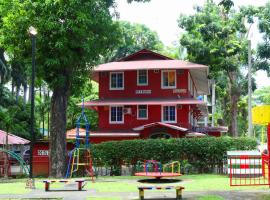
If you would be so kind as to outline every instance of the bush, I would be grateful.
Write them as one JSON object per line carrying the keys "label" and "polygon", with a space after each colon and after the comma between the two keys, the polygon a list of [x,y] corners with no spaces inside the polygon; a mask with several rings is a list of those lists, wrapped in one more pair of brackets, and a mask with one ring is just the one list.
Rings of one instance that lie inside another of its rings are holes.
{"label": "bush", "polygon": [[124,164],[128,165],[132,165],[134,169],[137,162],[152,159],[157,160],[164,164],[173,161],[180,161],[183,165],[187,163],[192,166],[193,170],[201,173],[204,172],[209,172],[213,170],[215,166],[222,167],[226,151],[233,150],[251,150],[255,149],[257,144],[255,139],[249,138],[211,137],[204,138],[159,139],[134,140],[118,141],[105,142],[98,144],[94,144],[92,147],[93,161],[95,166],[101,166],[110,167],[112,172],[117,171],[118,175],[120,166]]}

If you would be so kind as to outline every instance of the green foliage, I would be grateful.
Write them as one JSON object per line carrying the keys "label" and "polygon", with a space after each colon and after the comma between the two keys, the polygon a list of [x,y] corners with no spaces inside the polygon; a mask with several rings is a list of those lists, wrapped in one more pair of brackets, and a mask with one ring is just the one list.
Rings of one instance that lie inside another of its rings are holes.
{"label": "green foliage", "polygon": [[201,7],[197,7],[195,15],[188,16],[180,15],[179,22],[179,27],[182,28],[187,32],[182,35],[179,43],[187,49],[187,59],[196,63],[208,65],[210,69],[210,77],[216,81],[217,89],[217,106],[218,112],[222,114],[222,117],[228,125],[233,136],[237,136],[238,134],[237,128],[238,102],[241,98],[241,96],[246,94],[247,79],[241,74],[241,67],[247,65],[247,39],[245,35],[247,31],[243,20],[247,12],[236,12],[233,8],[234,3],[230,0],[223,0],[218,5],[211,0],[209,0]]}
{"label": "green foliage", "polygon": [[270,104],[270,86],[266,86],[268,87],[264,87],[260,89],[255,90],[253,95],[254,101],[255,99],[256,104]]}
{"label": "green foliage", "polygon": [[[10,91],[6,88],[2,86],[0,86],[0,129],[27,139],[30,139],[31,137],[29,132],[30,128],[30,104],[24,105],[21,98],[17,103],[10,93]],[[35,126],[35,132],[37,135],[37,139],[39,136],[37,126]]]}
{"label": "green foliage", "polygon": [[[74,95],[71,96],[68,103],[67,116],[67,129],[71,129],[75,127],[76,125],[77,118],[81,115],[82,109],[78,104],[82,103],[82,97],[84,97],[84,101],[94,100],[98,98],[98,85],[96,82],[88,80],[85,83],[81,90],[78,90],[74,91]],[[96,111],[89,109],[85,109],[85,112],[89,121],[91,130],[93,130],[97,129],[98,123],[98,116]]]}
{"label": "green foliage", "polygon": [[260,43],[258,46],[257,52],[258,56],[258,60],[256,64],[256,66],[259,70],[260,69],[267,71],[269,77],[270,75],[270,61],[269,63],[270,55],[270,46],[269,42],[270,38],[270,2],[268,2],[265,7],[258,12],[259,18],[259,29],[260,31],[263,35],[263,43]]}
{"label": "green foliage", "polygon": [[92,151],[95,165],[109,166],[116,170],[123,163],[135,166],[138,161],[150,160],[151,159],[157,160],[164,164],[171,161],[178,161],[182,162],[182,165],[188,163],[192,165],[195,171],[202,172],[209,172],[215,165],[222,166],[222,164],[227,150],[251,150],[256,148],[256,142],[254,139],[246,138],[239,138],[221,137],[217,138],[213,137],[208,137],[206,138],[193,138],[171,139],[159,139],[137,140],[118,141],[106,142],[99,144],[92,145]]}
{"label": "green foliage", "polygon": [[124,57],[135,52],[145,48],[151,50],[156,51],[160,51],[163,49],[163,45],[159,38],[157,33],[151,30],[146,26],[142,24],[131,24],[130,22],[124,21],[120,21],[119,23],[121,40],[120,40],[118,44],[109,55],[105,57],[105,61],[114,61]]}

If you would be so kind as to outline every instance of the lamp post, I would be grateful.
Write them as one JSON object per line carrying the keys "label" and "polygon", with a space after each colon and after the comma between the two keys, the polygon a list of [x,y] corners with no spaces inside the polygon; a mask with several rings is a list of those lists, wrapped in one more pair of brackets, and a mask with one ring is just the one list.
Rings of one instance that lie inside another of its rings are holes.
{"label": "lamp post", "polygon": [[31,90],[30,88],[31,96],[31,119],[30,130],[31,134],[30,153],[30,167],[29,178],[32,179],[32,183],[29,187],[34,188],[33,173],[33,149],[35,141],[34,124],[34,110],[35,104],[34,100],[35,94],[34,88],[35,78],[35,64],[36,44],[36,40],[37,30],[32,26],[30,26],[28,32],[31,38],[32,48],[32,64],[31,83]]}

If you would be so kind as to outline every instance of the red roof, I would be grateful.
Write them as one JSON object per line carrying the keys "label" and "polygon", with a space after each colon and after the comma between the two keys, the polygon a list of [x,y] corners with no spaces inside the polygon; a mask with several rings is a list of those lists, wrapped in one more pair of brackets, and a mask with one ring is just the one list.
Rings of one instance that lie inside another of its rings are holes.
{"label": "red roof", "polygon": [[94,69],[95,72],[110,71],[118,71],[137,70],[146,69],[150,70],[150,69],[154,70],[163,69],[208,69],[208,66],[202,65],[180,60],[141,60],[137,61],[133,61],[115,62],[111,62],[99,65],[99,66]]}
{"label": "red roof", "polygon": [[198,105],[206,105],[206,102],[202,101],[203,100],[191,99],[157,99],[153,98],[149,99],[144,99],[140,98],[142,99],[110,99],[102,100],[104,99],[89,101],[84,103],[85,108],[86,107],[99,106],[121,105],[159,105],[172,104],[189,105],[193,104]]}
{"label": "red roof", "polygon": [[[30,141],[25,139],[9,133],[8,136],[8,143],[9,145],[24,144],[22,145],[30,143]],[[0,130],[0,145],[2,145],[6,144],[6,134],[8,134],[4,131]]]}
{"label": "red roof", "polygon": [[189,129],[181,127],[180,126],[172,125],[167,123],[159,122],[153,122],[155,123],[151,123],[140,126],[133,128],[133,130],[138,131],[144,130],[146,128],[152,127],[158,125],[173,129],[185,132],[186,131]]}
{"label": "red roof", "polygon": [[[90,138],[93,137],[135,137],[135,138],[140,136],[141,135],[137,132],[131,132],[127,131],[123,132],[119,131],[115,132],[109,131],[90,131],[89,134]],[[76,128],[69,130],[66,134],[67,139],[75,139],[76,137]],[[80,128],[80,133],[79,133],[81,137],[85,137],[86,133],[85,129]]]}

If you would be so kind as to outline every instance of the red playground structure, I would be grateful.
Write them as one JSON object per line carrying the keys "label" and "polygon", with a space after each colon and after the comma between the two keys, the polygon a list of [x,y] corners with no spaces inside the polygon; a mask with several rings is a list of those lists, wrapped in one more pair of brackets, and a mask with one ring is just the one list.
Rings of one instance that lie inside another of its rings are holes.
{"label": "red playground structure", "polygon": [[249,154],[247,154],[243,151],[236,155],[231,156],[228,158],[229,170],[228,172],[230,176],[230,186],[249,186],[270,185],[270,177],[269,168],[270,152],[269,154],[270,146],[270,105],[268,106],[257,106],[252,109],[253,124],[267,126],[267,151],[265,150],[261,155],[259,151],[245,151]]}
{"label": "red playground structure", "polygon": [[[160,179],[164,177],[176,177],[181,176],[180,171],[180,162],[178,161],[176,161],[163,165],[159,162],[155,160],[146,160],[143,165],[144,171],[135,173],[135,176],[141,176],[150,177],[158,179]],[[177,167],[177,170],[175,170],[175,167]],[[168,170],[170,171],[165,171]]]}

